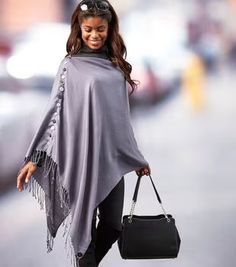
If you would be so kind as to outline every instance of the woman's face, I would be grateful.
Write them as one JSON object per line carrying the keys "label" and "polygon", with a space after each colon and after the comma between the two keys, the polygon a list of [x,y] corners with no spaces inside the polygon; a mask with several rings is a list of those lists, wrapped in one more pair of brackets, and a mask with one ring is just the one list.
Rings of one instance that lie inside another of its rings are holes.
{"label": "woman's face", "polygon": [[107,40],[108,34],[108,21],[98,16],[94,16],[96,17],[91,17],[85,18],[82,22],[80,26],[81,27],[82,37],[83,42],[90,48],[93,49],[99,49],[104,45],[106,40]]}

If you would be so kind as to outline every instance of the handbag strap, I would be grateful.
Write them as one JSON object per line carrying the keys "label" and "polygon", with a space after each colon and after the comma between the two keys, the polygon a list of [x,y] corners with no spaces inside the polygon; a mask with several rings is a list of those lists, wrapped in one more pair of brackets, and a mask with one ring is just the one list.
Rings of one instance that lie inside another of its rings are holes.
{"label": "handbag strap", "polygon": [[[132,221],[132,219],[134,212],[135,207],[137,200],[138,193],[142,176],[139,176],[137,180],[133,197],[133,200],[129,217],[128,217],[130,224]],[[150,174],[149,177],[150,179],[154,190],[158,201],[168,222],[171,220],[169,219],[167,214],[162,204],[162,202],[160,196],[158,192],[151,176]]]}

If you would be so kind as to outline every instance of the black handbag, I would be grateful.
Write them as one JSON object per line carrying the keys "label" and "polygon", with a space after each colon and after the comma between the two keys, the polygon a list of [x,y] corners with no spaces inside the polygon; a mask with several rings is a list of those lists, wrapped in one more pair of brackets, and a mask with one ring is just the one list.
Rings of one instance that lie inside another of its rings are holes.
{"label": "black handbag", "polygon": [[172,215],[166,213],[159,195],[157,191],[151,176],[149,176],[151,180],[154,189],[159,203],[164,213],[159,215],[142,216],[134,215],[134,210],[137,199],[138,192],[141,179],[141,175],[137,181],[133,197],[133,201],[130,213],[130,215],[124,215],[122,223],[122,231],[120,236],[118,240],[118,245],[121,256],[124,259],[155,259],[176,258],[178,254],[180,246],[181,240],[177,229],[175,224],[175,220]]}

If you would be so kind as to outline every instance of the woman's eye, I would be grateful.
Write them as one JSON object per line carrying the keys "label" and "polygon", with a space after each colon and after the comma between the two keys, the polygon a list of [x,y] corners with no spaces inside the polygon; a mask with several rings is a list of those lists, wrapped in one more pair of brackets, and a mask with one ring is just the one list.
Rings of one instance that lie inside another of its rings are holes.
{"label": "woman's eye", "polygon": [[[102,28],[95,29],[97,30],[95,31],[100,33],[105,31],[105,29],[103,28]],[[91,33],[92,31],[92,29],[86,28],[83,30],[88,33]]]}
{"label": "woman's eye", "polygon": [[105,28],[103,27],[96,29],[100,32],[106,31],[105,30]]}
{"label": "woman's eye", "polygon": [[88,29],[85,29],[85,31],[89,33],[90,32],[92,31]]}

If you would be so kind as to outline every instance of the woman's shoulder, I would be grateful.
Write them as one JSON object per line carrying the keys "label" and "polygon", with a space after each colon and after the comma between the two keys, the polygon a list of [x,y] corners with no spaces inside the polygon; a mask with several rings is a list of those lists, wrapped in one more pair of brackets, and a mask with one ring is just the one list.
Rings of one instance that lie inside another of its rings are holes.
{"label": "woman's shoulder", "polygon": [[72,57],[71,55],[66,55],[65,57],[61,59],[61,61],[60,65],[69,63],[71,61]]}
{"label": "woman's shoulder", "polygon": [[64,70],[68,68],[68,67],[71,63],[72,57],[70,56],[66,56],[62,58],[61,58],[59,62],[58,69],[59,72],[64,69]]}

